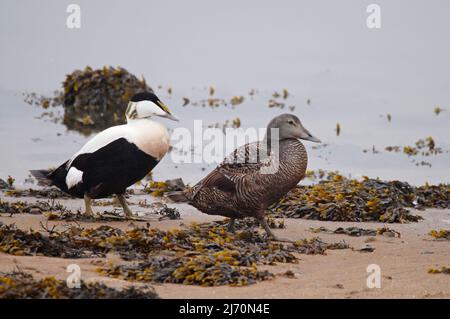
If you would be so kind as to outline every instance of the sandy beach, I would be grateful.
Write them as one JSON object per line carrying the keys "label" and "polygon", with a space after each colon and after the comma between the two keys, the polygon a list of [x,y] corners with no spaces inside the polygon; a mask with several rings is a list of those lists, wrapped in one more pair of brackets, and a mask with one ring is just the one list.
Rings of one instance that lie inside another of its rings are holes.
{"label": "sandy beach", "polygon": [[[445,240],[436,240],[428,234],[431,229],[448,228],[450,220],[450,210],[428,209],[423,211],[412,210],[412,214],[421,215],[424,219],[416,223],[400,224],[388,224],[389,228],[400,233],[401,237],[388,237],[383,235],[354,237],[343,234],[313,233],[310,228],[325,227],[332,230],[337,228],[354,226],[369,229],[378,229],[386,224],[370,222],[333,222],[298,219],[285,219],[286,229],[274,230],[279,235],[293,240],[318,236],[327,242],[336,242],[344,240],[354,249],[327,250],[325,255],[298,255],[299,261],[295,264],[277,264],[273,266],[258,266],[259,269],[266,269],[275,274],[273,279],[242,287],[221,286],[217,287],[206,287],[172,284],[151,284],[162,298],[403,298],[450,298],[450,276],[443,274],[429,274],[427,269],[448,266],[450,258],[450,242]],[[70,259],[36,256],[16,256],[0,253],[0,272],[7,272],[18,268],[32,274],[37,278],[51,276],[64,280],[67,278],[66,266],[74,263],[80,266],[82,279],[88,282],[102,282],[112,287],[123,288],[131,285],[142,286],[147,285],[101,276],[95,269],[110,262],[119,263],[123,262],[118,255],[110,253],[106,258],[92,258]],[[181,220],[150,221],[151,227],[165,230],[182,227],[191,223],[218,220],[222,217],[204,215],[188,205],[168,203],[169,206],[178,208],[181,214]],[[64,221],[49,221],[42,215],[18,214],[11,217],[1,216],[0,221],[6,224],[14,224],[21,229],[41,229],[41,222],[49,228],[61,228],[69,223]],[[366,268],[371,264],[378,264],[381,270],[381,288],[368,288],[366,282],[369,275]],[[123,229],[132,227],[131,221],[113,221],[108,223],[96,222],[76,222],[83,227],[97,227],[103,224]],[[72,210],[81,208],[82,200],[57,200]],[[23,200],[29,202],[37,201],[35,198],[12,198],[4,197],[5,201]],[[367,244],[374,248],[374,252],[358,252]],[[100,212],[114,208],[106,206],[96,206],[95,211]],[[140,196],[131,196],[130,201],[135,204],[140,200]],[[146,210],[135,205],[131,207],[140,213]],[[283,275],[289,270],[294,273],[294,278]],[[145,222],[133,222],[134,225],[145,225]]]}

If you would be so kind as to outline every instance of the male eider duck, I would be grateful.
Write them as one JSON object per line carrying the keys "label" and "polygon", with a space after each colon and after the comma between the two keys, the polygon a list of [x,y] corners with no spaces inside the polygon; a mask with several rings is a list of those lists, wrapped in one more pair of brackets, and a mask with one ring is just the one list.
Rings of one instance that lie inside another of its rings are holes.
{"label": "male eider duck", "polygon": [[310,134],[295,115],[289,114],[283,114],[271,120],[266,130],[265,138],[261,141],[246,144],[238,148],[227,157],[220,165],[197,184],[185,192],[172,192],[167,196],[176,201],[184,200],[204,213],[212,215],[221,215],[231,218],[229,228],[232,232],[235,218],[254,217],[259,221],[271,239],[278,241],[291,241],[284,239],[279,239],[273,234],[264,218],[264,214],[267,207],[276,202],[304,178],[307,166],[307,151],[299,139],[307,140],[320,143],[319,139]]}
{"label": "male eider duck", "polygon": [[113,194],[116,194],[127,218],[132,218],[132,213],[126,202],[124,194],[127,188],[143,178],[153,169],[167,152],[169,148],[169,135],[165,126],[150,119],[157,116],[179,121],[176,117],[172,115],[168,108],[155,94],[148,92],[135,94],[130,100],[126,112],[127,124],[111,127],[99,133],[85,144],[82,148],[63,164],[54,170],[36,170],[31,172],[38,180],[48,185],[55,185],[63,191],[78,198],[84,198],[85,204],[85,215],[92,216],[91,199],[103,198]]}

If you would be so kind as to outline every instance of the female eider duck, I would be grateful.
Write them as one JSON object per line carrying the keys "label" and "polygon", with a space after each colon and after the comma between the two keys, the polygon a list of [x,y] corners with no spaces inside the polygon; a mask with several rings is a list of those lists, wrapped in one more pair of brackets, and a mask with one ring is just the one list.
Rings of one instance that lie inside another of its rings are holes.
{"label": "female eider duck", "polygon": [[126,110],[127,124],[111,127],[101,132],[90,140],[66,162],[54,170],[37,170],[31,172],[38,180],[48,185],[54,185],[69,194],[79,198],[84,198],[85,204],[85,212],[86,216],[92,216],[91,199],[103,198],[113,194],[116,194],[127,218],[131,218],[132,214],[124,196],[126,188],[132,185],[146,176],[158,163],[167,152],[169,148],[169,135],[165,126],[150,119],[154,116],[162,117],[177,121],[179,121],[160,100],[154,93],[146,92],[135,94],[130,101]]}
{"label": "female eider duck", "polygon": [[276,202],[304,178],[307,166],[307,154],[304,146],[298,139],[307,140],[320,143],[320,140],[310,134],[295,115],[283,114],[271,120],[267,127],[265,137],[262,141],[246,144],[238,148],[227,157],[219,166],[192,188],[185,192],[173,192],[167,196],[175,201],[184,200],[204,213],[212,215],[221,215],[231,218],[228,230],[233,231],[234,219],[251,216],[257,219],[270,237],[277,241],[291,241],[277,238],[270,229],[264,217],[267,207]]}

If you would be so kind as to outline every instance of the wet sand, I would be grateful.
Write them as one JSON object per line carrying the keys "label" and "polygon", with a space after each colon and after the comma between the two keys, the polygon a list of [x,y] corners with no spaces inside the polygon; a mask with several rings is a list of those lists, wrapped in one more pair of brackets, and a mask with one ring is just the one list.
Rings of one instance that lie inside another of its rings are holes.
{"label": "wet sand", "polygon": [[[314,233],[309,228],[325,227],[332,230],[338,227],[348,227],[353,226],[370,229],[384,227],[383,223],[365,222],[329,222],[300,219],[285,219],[288,228],[274,231],[279,235],[293,240],[318,236],[328,243],[344,240],[355,249],[327,250],[325,255],[298,255],[299,259],[298,264],[278,264],[274,266],[259,266],[258,269],[267,269],[276,275],[274,279],[243,287],[222,286],[218,287],[203,287],[173,284],[151,284],[162,298],[450,298],[450,276],[443,274],[427,274],[428,268],[450,267],[450,242],[435,240],[427,233],[432,229],[450,228],[450,210],[430,209],[424,211],[411,210],[415,214],[420,215],[425,219],[417,223],[403,224],[389,224],[388,227],[401,233],[401,237],[371,236],[353,237],[342,234]],[[66,267],[74,262],[81,267],[82,279],[86,281],[100,281],[114,287],[123,287],[131,285],[144,286],[146,284],[136,283],[105,277],[96,272],[96,268],[111,261],[115,263],[124,262],[115,254],[110,254],[105,258],[68,259],[37,256],[16,256],[0,253],[0,271],[11,271],[17,267],[38,277],[51,276],[64,280],[67,276]],[[188,205],[168,203],[169,207],[177,207],[180,211],[182,220],[150,221],[151,226],[165,230],[186,225],[192,222],[202,222],[222,219],[221,217],[204,215]],[[21,229],[41,229],[40,222],[49,227],[62,227],[71,222],[49,221],[42,215],[19,214],[12,217],[1,216],[0,221],[6,224],[14,223]],[[381,268],[381,288],[368,288],[366,282],[369,274],[366,270],[369,264],[378,264]],[[82,200],[57,200],[72,210],[81,208]],[[129,221],[113,221],[106,224],[124,229],[132,227]],[[76,222],[82,227],[98,227],[104,223],[98,222]],[[368,238],[371,246],[376,249],[372,252],[361,252],[355,251],[366,245]],[[10,201],[23,200],[29,202],[37,201],[35,198],[6,198],[1,200]],[[113,209],[111,206],[95,206],[93,211],[100,212]],[[135,212],[147,212],[151,210],[133,205]],[[283,275],[288,269],[295,274],[295,278],[289,278]],[[136,203],[141,200],[140,196],[133,196],[129,201]],[[137,226],[146,222],[132,222]]]}

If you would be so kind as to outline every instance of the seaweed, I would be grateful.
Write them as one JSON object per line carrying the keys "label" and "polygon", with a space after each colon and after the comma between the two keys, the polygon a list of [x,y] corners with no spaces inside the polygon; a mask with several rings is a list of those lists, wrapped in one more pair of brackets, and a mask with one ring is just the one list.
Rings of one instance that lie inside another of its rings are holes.
{"label": "seaweed", "polygon": [[415,200],[416,200],[415,207],[419,209],[428,208],[450,208],[450,185],[446,184],[435,185],[431,185],[427,184],[418,187],[414,190]]}
{"label": "seaweed", "polygon": [[39,96],[37,93],[25,94],[25,102],[33,105],[38,105],[45,109],[51,106],[57,106],[62,105],[64,108],[64,115],[62,121],[69,129],[78,131],[86,135],[99,131],[111,126],[126,123],[124,112],[127,104],[130,99],[135,93],[147,91],[152,93],[152,89],[146,84],[145,78],[139,79],[122,67],[117,67],[105,66],[99,69],[93,69],[87,65],[84,70],[76,70],[66,76],[63,82],[63,90],[55,92],[53,97],[49,97]]}
{"label": "seaweed", "polygon": [[55,198],[67,199],[74,198],[74,197],[54,187],[46,187],[48,188],[36,189],[31,189],[33,188],[25,189],[10,188],[4,192],[4,196],[15,197],[27,197],[44,198],[57,199]]}
{"label": "seaweed", "polygon": [[8,177],[6,181],[2,179],[0,179],[0,190],[7,190],[14,189],[15,178],[11,177],[13,176],[8,175]]}
{"label": "seaweed", "polygon": [[274,99],[270,99],[268,102],[268,107],[271,108],[277,108],[284,109],[285,105],[285,103],[283,102],[279,102]]}
{"label": "seaweed", "polygon": [[157,214],[162,216],[158,219],[160,220],[167,219],[173,220],[177,220],[181,219],[180,213],[177,208],[171,208],[164,204],[163,207],[156,211],[156,215]]}
{"label": "seaweed", "polygon": [[62,205],[58,203],[53,200],[46,201],[46,202],[42,201],[38,201],[35,203],[29,203],[21,201],[7,202],[0,200],[0,214],[8,214],[11,216],[15,214],[21,214],[25,213],[30,214],[41,214],[50,212],[65,214],[70,212]]}
{"label": "seaweed", "polygon": [[281,275],[291,279],[296,277],[295,273],[291,270],[288,270],[282,274]]}
{"label": "seaweed", "polygon": [[268,280],[274,276],[268,271],[258,271],[256,266],[248,267],[238,267],[214,257],[201,255],[187,258],[180,258],[154,257],[149,260],[138,264],[126,265],[113,265],[106,269],[97,269],[101,273],[116,278],[132,281],[148,282],[171,283],[176,283],[188,285],[215,286],[225,285],[238,286],[242,286],[255,283],[257,281]]}
{"label": "seaweed", "polygon": [[369,253],[374,251],[375,249],[375,248],[367,244],[366,245],[359,249],[353,249],[355,250],[362,253]]}
{"label": "seaweed", "polygon": [[0,224],[0,251],[6,253],[18,256],[23,256],[42,255],[51,257],[76,258],[103,256],[107,250],[101,247],[97,246],[95,242],[90,242],[89,236],[83,235],[81,228],[72,227],[63,232],[58,232],[54,230],[47,230],[48,234],[33,230],[27,231],[22,230],[13,225],[8,225]]}
{"label": "seaweed", "polygon": [[244,96],[235,96],[231,98],[230,103],[233,106],[243,103],[245,99]]}
{"label": "seaweed", "polygon": [[442,266],[441,269],[431,268],[429,268],[427,272],[430,274],[450,274],[450,267],[448,267]]}
{"label": "seaweed", "polygon": [[159,298],[153,288],[149,287],[138,289],[134,287],[130,287],[120,290],[109,287],[102,283],[87,283],[81,280],[79,288],[69,288],[65,281],[59,280],[54,277],[47,277],[37,280],[30,274],[20,271],[15,271],[8,273],[0,273],[0,299],[93,299],[154,299]]}
{"label": "seaweed", "polygon": [[264,236],[256,232],[252,227],[245,223],[237,223],[235,226],[242,231],[234,235],[225,231],[225,222],[216,222],[212,223],[193,224],[186,230],[169,231],[164,235],[165,247],[162,251],[175,250],[178,254],[151,255],[144,261],[136,264],[112,265],[106,268],[98,268],[99,272],[106,275],[131,281],[177,283],[193,285],[210,286],[225,285],[240,286],[254,283],[260,280],[268,280],[274,276],[270,272],[258,270],[257,265],[262,264],[272,265],[277,262],[288,263],[297,263],[297,258],[294,253],[307,254],[324,254],[327,249],[345,249],[350,247],[344,242],[328,244],[317,238],[298,240],[292,245],[268,242]]}
{"label": "seaweed", "polygon": [[391,122],[392,118],[391,114],[387,113],[389,114],[386,115],[388,122]]}
{"label": "seaweed", "polygon": [[[423,218],[411,214],[408,208],[422,209],[431,208],[450,208],[450,184],[413,186],[406,182],[396,181],[384,181],[363,176],[361,180],[346,178],[337,171],[314,170],[308,170],[304,177],[319,182],[312,185],[298,185],[277,202],[269,207],[270,217],[301,218],[334,221],[376,221],[388,223],[398,223],[415,222]],[[146,191],[158,196],[165,194],[169,189],[164,182],[155,182]],[[185,190],[186,186],[181,181],[178,187],[172,190]]]}
{"label": "seaweed", "polygon": [[186,187],[182,179],[181,178],[177,178],[177,179],[168,180],[164,181],[156,181],[150,180],[148,184],[144,186],[143,192],[147,193],[153,195],[151,196],[159,197],[163,196],[165,193],[173,191],[180,191],[185,189]]}
{"label": "seaweed", "polygon": [[384,149],[389,152],[401,152],[401,151],[409,157],[418,155],[425,156],[437,155],[443,153],[443,148],[437,147],[433,137],[429,136],[425,138],[417,140],[413,146],[409,146],[409,145],[401,147],[399,146],[388,146]]}
{"label": "seaweed", "polygon": [[431,230],[428,234],[436,239],[439,239],[450,240],[450,230],[442,229],[438,230]]}
{"label": "seaweed", "polygon": [[7,182],[0,178],[0,190],[9,189],[10,187],[10,186]]}
{"label": "seaweed", "polygon": [[341,127],[340,123],[337,123],[335,128],[336,136],[339,136],[341,132]]}
{"label": "seaweed", "polygon": [[225,122],[223,123],[216,123],[208,125],[209,128],[214,128],[221,129],[224,135],[227,133],[227,129],[231,128],[236,129],[240,127],[241,127],[241,121],[239,117],[237,117],[231,120],[225,120]]}
{"label": "seaweed", "polygon": [[301,218],[336,221],[377,221],[389,223],[401,223],[418,221],[422,217],[413,215],[407,208],[414,208],[421,209],[433,207],[444,208],[450,207],[450,186],[445,184],[437,185],[424,185],[416,188],[405,182],[395,181],[386,182],[381,180],[364,177],[363,180],[349,179],[335,173],[330,180],[324,180],[315,185],[303,186],[297,186],[278,202],[271,206],[270,210],[274,216],[292,218]]}
{"label": "seaweed", "polygon": [[103,274],[132,281],[157,282],[166,282],[203,285],[244,285],[253,283],[259,280],[267,280],[273,276],[270,272],[258,270],[257,265],[272,265],[276,263],[297,263],[296,254],[325,254],[327,249],[345,249],[350,247],[345,242],[327,243],[316,237],[297,241],[293,244],[286,244],[268,241],[265,233],[257,232],[252,223],[244,220],[236,223],[237,233],[227,232],[227,221],[193,224],[185,228],[165,231],[147,227],[135,227],[126,231],[107,226],[95,228],[69,227],[63,231],[45,229],[47,232],[25,231],[18,229],[13,225],[0,225],[0,251],[15,255],[40,255],[67,258],[105,257],[108,252],[116,252],[125,260],[141,261],[135,264],[115,265],[99,269]]}
{"label": "seaweed", "polygon": [[[123,213],[114,211],[105,211],[100,214],[96,214],[89,216],[79,210],[75,212],[68,210],[61,211],[49,211],[44,213],[44,216],[50,221],[57,221],[80,222],[101,222],[118,221],[123,221],[124,217]],[[139,216],[132,220],[139,221]],[[142,221],[147,221],[147,219],[142,219]]]}
{"label": "seaweed", "polygon": [[379,228],[375,230],[373,229],[365,229],[357,227],[346,227],[348,228],[339,227],[334,230],[330,230],[323,226],[317,228],[309,228],[313,233],[317,233],[321,232],[333,234],[344,234],[355,237],[383,235],[389,237],[401,237],[400,233],[387,227]]}
{"label": "seaweed", "polygon": [[440,107],[441,106],[437,106],[434,108],[434,112],[437,116],[438,115],[443,111],[444,111],[446,110]]}

